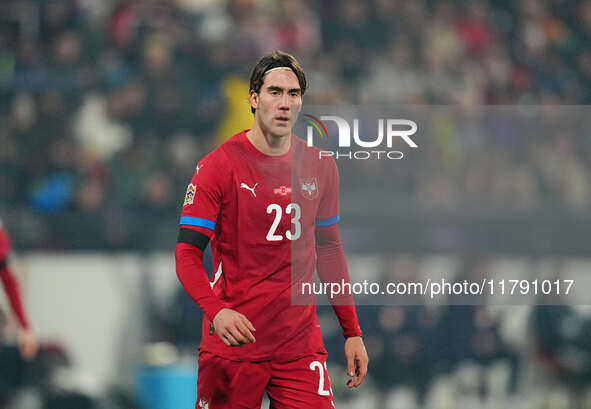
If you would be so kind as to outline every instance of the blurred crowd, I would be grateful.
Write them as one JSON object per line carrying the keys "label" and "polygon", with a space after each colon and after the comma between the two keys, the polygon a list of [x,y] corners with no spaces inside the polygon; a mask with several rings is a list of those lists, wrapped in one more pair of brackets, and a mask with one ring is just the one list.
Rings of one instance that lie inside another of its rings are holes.
{"label": "blurred crowd", "polygon": [[[232,133],[251,125],[247,102],[249,70],[263,54],[279,48],[300,58],[309,76],[310,87],[305,104],[451,104],[461,106],[484,104],[535,104],[578,105],[591,103],[591,1],[555,0],[409,1],[405,0],[341,1],[189,0],[31,1],[2,1],[0,17],[0,205],[17,243],[26,248],[164,248],[173,228],[187,181],[198,159]],[[586,207],[591,199],[589,145],[584,136],[567,133],[547,136],[521,152],[511,152],[515,144],[499,142],[484,145],[469,159],[460,155],[454,133],[427,148],[428,163],[404,164],[419,169],[416,183],[391,183],[411,199],[426,203],[444,203],[472,195],[494,196],[500,202],[535,204],[549,195],[573,207]]]}

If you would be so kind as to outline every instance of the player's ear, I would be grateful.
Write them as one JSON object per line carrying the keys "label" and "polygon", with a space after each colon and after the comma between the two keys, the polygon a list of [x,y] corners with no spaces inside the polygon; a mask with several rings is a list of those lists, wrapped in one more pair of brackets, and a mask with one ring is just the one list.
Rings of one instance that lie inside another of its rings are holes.
{"label": "player's ear", "polygon": [[250,90],[249,101],[252,108],[257,109],[258,107],[258,102],[259,94],[253,90]]}

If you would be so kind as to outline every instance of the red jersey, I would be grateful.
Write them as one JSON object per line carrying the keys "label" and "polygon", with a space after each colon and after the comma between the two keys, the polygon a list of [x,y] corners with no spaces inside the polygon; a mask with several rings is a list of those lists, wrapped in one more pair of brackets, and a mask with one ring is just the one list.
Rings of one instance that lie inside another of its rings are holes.
{"label": "red jersey", "polygon": [[302,281],[311,281],[316,267],[315,226],[327,226],[338,222],[338,171],[332,158],[319,159],[319,149],[307,146],[302,139],[292,135],[290,152],[280,156],[268,156],[257,150],[248,139],[244,130],[231,138],[199,162],[186,194],[180,222],[181,226],[206,228],[213,231],[211,242],[215,272],[211,283],[214,293],[226,306],[245,315],[254,325],[256,342],[238,347],[228,347],[215,335],[210,334],[210,318],[204,316],[201,350],[232,359],[253,361],[272,359],[292,359],[310,353],[321,352],[325,353],[313,299],[306,305],[293,305],[292,293]]}
{"label": "red jersey", "polygon": [[1,219],[0,222],[0,262],[7,259],[9,255],[11,247],[10,239],[9,238],[8,233],[4,230],[3,225]]}

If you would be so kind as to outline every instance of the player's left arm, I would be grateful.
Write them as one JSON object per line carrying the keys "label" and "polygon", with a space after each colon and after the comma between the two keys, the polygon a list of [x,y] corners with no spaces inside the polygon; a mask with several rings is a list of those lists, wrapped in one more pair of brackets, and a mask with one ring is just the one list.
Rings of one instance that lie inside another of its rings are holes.
{"label": "player's left arm", "polygon": [[[347,365],[347,374],[352,378],[346,383],[349,388],[358,387],[366,377],[369,359],[361,336],[362,332],[359,325],[353,298],[351,294],[343,294],[330,300],[336,315],[343,330],[343,334],[346,339],[344,349]],[[316,232],[317,269],[321,282],[350,282],[346,261],[339,236],[338,228],[335,224],[330,226],[317,227]]]}
{"label": "player's left arm", "polygon": [[[350,278],[338,230],[339,210],[338,198],[339,182],[338,171],[332,158],[323,174],[322,195],[316,223],[316,237],[317,271],[322,282],[350,283]],[[346,385],[351,388],[361,385],[367,373],[369,359],[361,337],[362,333],[359,325],[352,294],[342,294],[329,300],[343,330],[343,334],[346,339],[344,349],[347,362],[347,373],[351,378]]]}

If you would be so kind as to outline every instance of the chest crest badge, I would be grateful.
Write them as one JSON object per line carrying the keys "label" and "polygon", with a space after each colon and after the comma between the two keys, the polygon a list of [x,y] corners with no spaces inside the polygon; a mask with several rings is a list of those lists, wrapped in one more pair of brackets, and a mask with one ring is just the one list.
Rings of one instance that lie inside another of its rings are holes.
{"label": "chest crest badge", "polygon": [[315,178],[300,178],[300,183],[301,193],[303,197],[309,200],[313,200],[313,199],[317,198],[319,192],[318,187],[317,179]]}

